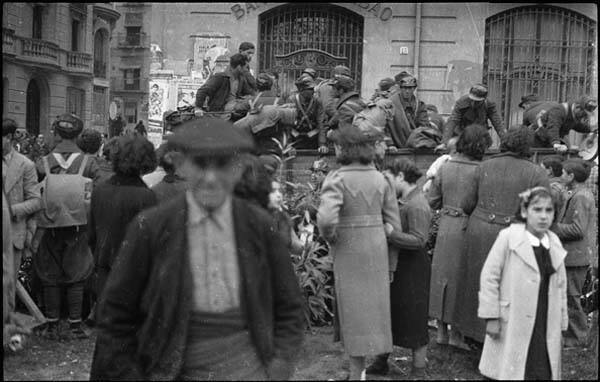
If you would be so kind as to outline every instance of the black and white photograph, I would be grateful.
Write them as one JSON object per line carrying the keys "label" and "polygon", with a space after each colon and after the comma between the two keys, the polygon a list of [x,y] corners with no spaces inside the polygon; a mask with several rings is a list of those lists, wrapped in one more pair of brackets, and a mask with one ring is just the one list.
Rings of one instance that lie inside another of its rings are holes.
{"label": "black and white photograph", "polygon": [[8,381],[145,380],[327,380],[598,380],[598,5],[594,2],[534,3],[471,2],[367,3],[104,2],[100,3],[2,2],[2,78],[3,379]]}

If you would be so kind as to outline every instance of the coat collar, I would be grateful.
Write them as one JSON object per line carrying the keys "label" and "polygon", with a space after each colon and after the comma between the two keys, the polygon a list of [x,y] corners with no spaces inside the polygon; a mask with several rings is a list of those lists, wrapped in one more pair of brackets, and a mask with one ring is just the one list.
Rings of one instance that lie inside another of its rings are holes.
{"label": "coat collar", "polygon": [[359,93],[355,91],[351,91],[341,95],[338,102],[337,107],[338,108],[345,102],[351,98],[357,96],[359,96]]}
{"label": "coat collar", "polygon": [[[523,259],[523,261],[534,269],[539,272],[539,270],[531,244],[526,232],[525,223],[514,223],[509,228],[510,232],[509,249],[513,249],[517,255]],[[550,249],[549,251],[553,268],[557,270],[564,261],[567,254],[557,236],[552,232],[548,230],[548,235],[550,243]]]}
{"label": "coat collar", "polygon": [[7,170],[5,182],[4,186],[5,188],[5,192],[8,194],[17,182],[22,173],[20,169],[25,163],[23,154],[18,153],[13,148],[9,156],[7,166]]}

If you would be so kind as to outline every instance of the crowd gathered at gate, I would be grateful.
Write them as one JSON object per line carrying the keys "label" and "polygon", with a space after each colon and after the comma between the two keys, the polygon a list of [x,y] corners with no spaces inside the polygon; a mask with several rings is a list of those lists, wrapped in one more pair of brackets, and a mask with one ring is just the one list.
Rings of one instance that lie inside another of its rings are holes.
{"label": "crowd gathered at gate", "polygon": [[[335,66],[329,79],[318,78],[315,68],[306,68],[295,82],[296,92],[280,95],[274,73],[252,73],[249,67],[255,47],[245,41],[223,72],[213,74],[196,93],[196,104],[166,114],[165,142],[155,151],[141,122],[130,135],[111,125],[108,136],[86,127],[79,116],[67,113],[58,116],[51,127],[53,148],[41,137],[26,138],[14,119],[2,119],[4,348],[19,352],[23,335],[39,335],[51,340],[84,340],[95,330],[96,340],[90,379],[275,380],[292,378],[297,353],[305,334],[304,299],[290,257],[305,250],[310,241],[322,241],[333,264],[334,330],[350,360],[349,380],[388,374],[394,345],[412,350],[412,375],[426,377],[431,326],[436,343],[480,354],[478,369],[483,376],[494,379],[560,379],[562,347],[578,348],[590,344],[590,325],[597,325],[597,233],[598,157],[579,158],[571,146],[569,131],[598,135],[593,115],[598,101],[585,93],[575,100],[544,100],[533,94],[522,95],[523,122],[517,126],[506,126],[485,84],[476,84],[456,102],[447,120],[417,97],[418,78],[406,71],[380,81],[373,95],[360,95],[349,67]],[[318,207],[293,220],[283,203],[286,191],[281,142],[288,142],[293,149],[315,151],[320,157],[311,167],[311,195]],[[45,323],[31,330],[16,315],[22,288],[42,311]],[[426,172],[404,156],[385,156],[404,148],[429,149],[441,154]],[[551,148],[556,153],[536,163],[531,159],[534,148]],[[491,127],[500,138],[499,153],[483,158],[492,144]],[[337,163],[333,170],[326,161],[333,155]]]}

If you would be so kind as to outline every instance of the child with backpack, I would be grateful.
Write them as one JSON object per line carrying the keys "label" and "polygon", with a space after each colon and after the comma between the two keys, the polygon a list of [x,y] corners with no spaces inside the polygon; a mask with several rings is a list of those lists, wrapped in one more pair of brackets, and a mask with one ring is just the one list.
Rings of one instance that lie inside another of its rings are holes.
{"label": "child with backpack", "polygon": [[62,114],[53,124],[54,139],[57,144],[52,152],[38,160],[37,165],[38,179],[42,181],[42,199],[44,208],[38,218],[38,226],[44,229],[40,243],[38,254],[34,258],[33,265],[43,285],[44,312],[48,322],[42,335],[50,339],[58,339],[62,294],[62,288],[66,288],[66,292],[69,317],[69,330],[71,338],[87,338],[88,334],[82,328],[82,307],[84,283],[93,271],[93,258],[88,245],[87,220],[93,182],[97,177],[98,171],[97,163],[81,152],[75,141],[83,129],[83,121],[73,114]]}

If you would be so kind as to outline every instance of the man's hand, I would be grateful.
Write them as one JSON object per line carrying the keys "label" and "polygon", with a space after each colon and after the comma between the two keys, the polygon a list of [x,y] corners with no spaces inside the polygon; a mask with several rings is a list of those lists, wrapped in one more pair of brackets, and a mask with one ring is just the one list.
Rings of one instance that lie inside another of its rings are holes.
{"label": "man's hand", "polygon": [[392,145],[393,146],[388,146],[387,149],[388,152],[394,153],[398,152],[398,148],[397,147]]}
{"label": "man's hand", "polygon": [[328,147],[324,145],[320,146],[319,145],[318,152],[321,154],[327,154],[329,151]]}
{"label": "man's hand", "polygon": [[204,111],[200,108],[199,107],[195,107],[194,111],[194,115],[197,117],[202,117],[204,115]]}
{"label": "man's hand", "polygon": [[563,144],[554,144],[553,147],[555,151],[559,153],[563,153],[567,151],[567,146]]}
{"label": "man's hand", "polygon": [[500,335],[501,329],[501,324],[499,319],[490,319],[486,320],[486,334],[487,334],[493,339],[498,339]]}

